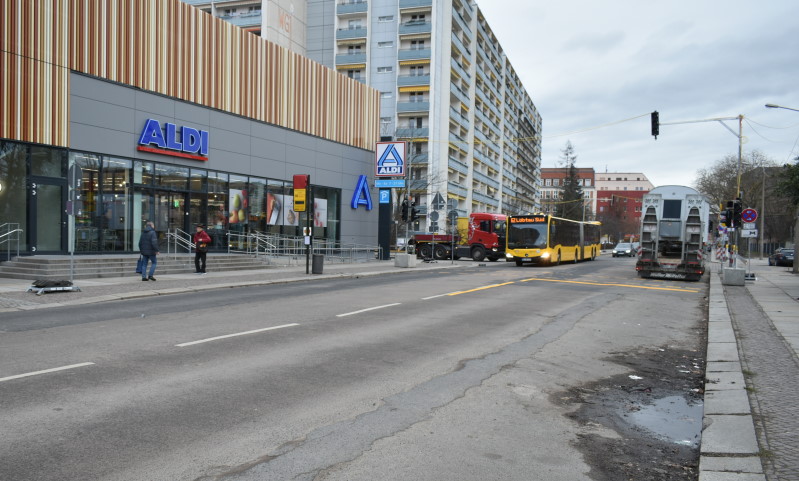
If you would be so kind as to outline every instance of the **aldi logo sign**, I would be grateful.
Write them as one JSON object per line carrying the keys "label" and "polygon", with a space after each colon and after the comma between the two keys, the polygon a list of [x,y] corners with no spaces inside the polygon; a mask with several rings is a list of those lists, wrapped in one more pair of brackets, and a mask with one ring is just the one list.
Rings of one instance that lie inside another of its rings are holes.
{"label": "aldi logo sign", "polygon": [[179,130],[176,124],[165,123],[163,130],[158,120],[148,118],[140,135],[137,150],[196,160],[208,161],[209,135],[208,131],[199,130],[182,125]]}
{"label": "aldi logo sign", "polygon": [[399,141],[397,142],[380,142],[376,143],[376,176],[380,177],[401,176],[405,175],[406,142]]}

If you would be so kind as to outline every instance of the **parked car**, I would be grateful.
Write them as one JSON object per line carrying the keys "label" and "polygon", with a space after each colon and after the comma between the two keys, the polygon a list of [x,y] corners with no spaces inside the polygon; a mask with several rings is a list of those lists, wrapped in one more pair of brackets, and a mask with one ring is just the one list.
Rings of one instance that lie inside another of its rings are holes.
{"label": "parked car", "polygon": [[637,255],[637,245],[633,243],[619,243],[613,248],[612,253],[612,257],[618,257],[622,256],[633,257]]}
{"label": "parked car", "polygon": [[769,265],[784,266],[793,266],[795,251],[794,249],[780,249],[770,256],[769,257]]}

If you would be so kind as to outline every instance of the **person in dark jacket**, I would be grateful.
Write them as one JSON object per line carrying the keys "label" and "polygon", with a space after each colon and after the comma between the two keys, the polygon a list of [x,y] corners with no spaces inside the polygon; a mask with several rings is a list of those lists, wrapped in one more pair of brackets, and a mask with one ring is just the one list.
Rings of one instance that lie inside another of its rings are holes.
{"label": "person in dark jacket", "polygon": [[[157,257],[159,250],[157,235],[152,221],[148,221],[140,237],[139,244],[140,254],[144,257],[144,261],[142,271],[142,281],[157,281],[153,276],[156,269],[157,263]],[[148,275],[147,272],[147,266],[151,261],[151,266]]]}
{"label": "person in dark jacket", "polygon": [[212,240],[208,233],[204,230],[206,226],[199,223],[196,227],[196,232],[193,237],[193,242],[195,245],[195,263],[196,273],[201,274],[206,274],[206,259],[208,247]]}

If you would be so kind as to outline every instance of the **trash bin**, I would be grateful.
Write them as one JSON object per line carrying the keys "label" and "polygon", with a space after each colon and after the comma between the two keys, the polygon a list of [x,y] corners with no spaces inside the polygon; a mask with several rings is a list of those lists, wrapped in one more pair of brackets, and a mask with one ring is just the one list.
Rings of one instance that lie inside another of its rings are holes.
{"label": "trash bin", "polygon": [[323,274],[323,269],[324,255],[320,254],[313,254],[312,265],[312,274]]}

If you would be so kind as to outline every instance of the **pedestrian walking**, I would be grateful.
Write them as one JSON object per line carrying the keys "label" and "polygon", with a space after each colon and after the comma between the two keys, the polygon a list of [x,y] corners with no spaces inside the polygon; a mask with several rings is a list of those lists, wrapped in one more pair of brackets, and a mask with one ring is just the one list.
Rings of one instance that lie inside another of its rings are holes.
{"label": "pedestrian walking", "polygon": [[[157,263],[157,257],[159,250],[157,235],[152,221],[147,221],[145,227],[140,237],[139,244],[140,253],[144,258],[142,270],[142,281],[157,281],[153,276],[156,269]],[[148,275],[147,271],[148,263],[152,263]]]}
{"label": "pedestrian walking", "polygon": [[209,244],[212,240],[208,233],[205,230],[206,226],[202,224],[198,224],[196,227],[196,231],[193,237],[193,242],[195,245],[195,272],[199,274],[206,274],[206,260]]}

